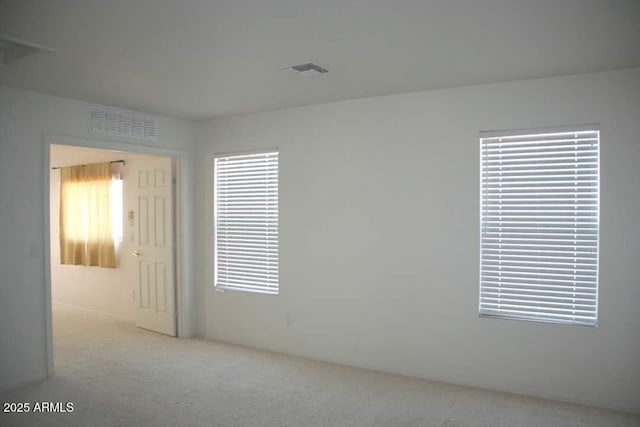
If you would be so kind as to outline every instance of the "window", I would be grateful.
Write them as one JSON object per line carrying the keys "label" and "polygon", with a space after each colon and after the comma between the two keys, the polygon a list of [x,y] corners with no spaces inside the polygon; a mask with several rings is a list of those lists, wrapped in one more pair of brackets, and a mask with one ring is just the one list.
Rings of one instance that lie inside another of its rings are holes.
{"label": "window", "polygon": [[111,183],[111,196],[112,218],[112,228],[113,238],[116,246],[122,244],[124,237],[124,226],[123,215],[124,211],[123,202],[123,180],[119,172],[113,175]]}
{"label": "window", "polygon": [[116,268],[115,242],[122,237],[122,190],[121,181],[112,179],[111,164],[109,162],[95,164],[65,167],[60,169],[60,264],[83,265]]}
{"label": "window", "polygon": [[597,126],[583,126],[557,131],[486,132],[481,134],[481,247],[480,314],[485,316],[593,326],[597,323],[599,213],[599,131]]}
{"label": "window", "polygon": [[235,290],[271,294],[279,294],[278,195],[278,151],[273,151],[215,157],[214,210],[214,258],[215,271],[214,288],[225,290]]}

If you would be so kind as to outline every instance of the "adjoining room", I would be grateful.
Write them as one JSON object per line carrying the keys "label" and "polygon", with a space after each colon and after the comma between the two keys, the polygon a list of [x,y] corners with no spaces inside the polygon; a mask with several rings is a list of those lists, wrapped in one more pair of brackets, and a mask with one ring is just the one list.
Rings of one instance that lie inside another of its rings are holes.
{"label": "adjoining room", "polygon": [[401,0],[390,2],[362,0],[188,1],[9,0],[0,2],[0,312],[0,425],[5,426],[583,426],[640,426],[640,226],[640,3],[635,0],[539,2],[496,0],[445,2]]}

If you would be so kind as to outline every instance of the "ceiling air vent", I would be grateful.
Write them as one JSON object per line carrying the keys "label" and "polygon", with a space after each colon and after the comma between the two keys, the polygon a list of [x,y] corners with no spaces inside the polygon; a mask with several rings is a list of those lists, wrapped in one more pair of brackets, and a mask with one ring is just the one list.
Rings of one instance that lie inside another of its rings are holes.
{"label": "ceiling air vent", "polygon": [[12,37],[0,33],[0,68],[8,65],[26,57],[42,51],[54,52],[56,49]]}
{"label": "ceiling air vent", "polygon": [[316,63],[312,62],[305,63],[291,66],[283,68],[286,70],[294,72],[300,75],[305,75],[309,76],[325,74],[329,72],[328,69]]}
{"label": "ceiling air vent", "polygon": [[106,135],[139,139],[153,141],[157,140],[157,123],[155,118],[137,113],[121,110],[101,108],[100,106],[92,109],[90,117],[90,132]]}

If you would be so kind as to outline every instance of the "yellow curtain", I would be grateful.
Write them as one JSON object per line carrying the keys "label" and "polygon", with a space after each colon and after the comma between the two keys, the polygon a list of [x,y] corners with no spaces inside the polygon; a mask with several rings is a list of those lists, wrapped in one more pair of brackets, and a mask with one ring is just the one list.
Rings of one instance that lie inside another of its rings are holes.
{"label": "yellow curtain", "polygon": [[60,258],[61,264],[96,266],[112,268],[116,268],[115,243],[113,239],[112,226],[111,193],[111,164],[107,162],[89,165],[66,167],[61,168],[60,205]]}

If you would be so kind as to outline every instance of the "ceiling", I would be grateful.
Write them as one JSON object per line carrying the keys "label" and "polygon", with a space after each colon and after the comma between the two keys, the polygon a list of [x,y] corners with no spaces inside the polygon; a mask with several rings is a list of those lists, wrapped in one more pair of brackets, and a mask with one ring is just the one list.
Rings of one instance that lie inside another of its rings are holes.
{"label": "ceiling", "polygon": [[[0,0],[0,33],[57,49],[35,54],[0,68],[0,84],[152,113],[164,114],[193,120],[340,100],[412,91],[617,69],[640,67],[640,0],[225,0]],[[316,61],[332,72],[311,78],[280,70],[284,66]]]}

